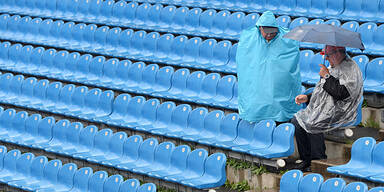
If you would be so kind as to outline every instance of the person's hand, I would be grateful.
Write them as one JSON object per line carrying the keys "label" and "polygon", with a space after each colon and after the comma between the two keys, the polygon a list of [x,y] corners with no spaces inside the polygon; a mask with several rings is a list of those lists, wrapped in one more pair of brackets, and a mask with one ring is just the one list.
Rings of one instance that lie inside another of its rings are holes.
{"label": "person's hand", "polygon": [[320,76],[324,78],[325,75],[328,74],[329,74],[329,70],[328,69],[325,65],[321,64],[318,65],[321,67],[319,73]]}
{"label": "person's hand", "polygon": [[298,95],[297,97],[296,95],[295,101],[297,105],[299,105],[303,103],[305,103],[309,100],[308,99],[307,95]]}

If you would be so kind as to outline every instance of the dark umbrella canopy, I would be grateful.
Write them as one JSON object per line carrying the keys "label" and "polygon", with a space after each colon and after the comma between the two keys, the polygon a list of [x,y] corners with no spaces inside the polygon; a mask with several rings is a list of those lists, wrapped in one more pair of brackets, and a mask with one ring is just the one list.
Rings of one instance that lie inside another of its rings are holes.
{"label": "dark umbrella canopy", "polygon": [[327,24],[320,24],[316,25],[303,25],[295,28],[288,33],[284,35],[284,37],[302,42],[306,42],[323,44],[327,45],[347,47],[362,49],[365,49],[361,39],[360,33],[350,31],[343,28]]}

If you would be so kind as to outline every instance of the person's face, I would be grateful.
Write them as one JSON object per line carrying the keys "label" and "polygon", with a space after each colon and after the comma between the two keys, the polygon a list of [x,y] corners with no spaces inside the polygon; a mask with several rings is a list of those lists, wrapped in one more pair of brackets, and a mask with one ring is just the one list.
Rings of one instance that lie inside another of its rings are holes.
{"label": "person's face", "polygon": [[262,35],[268,42],[274,38],[275,38],[275,37],[277,34],[277,32],[271,33],[266,33],[261,26],[260,28],[259,26],[259,29]]}

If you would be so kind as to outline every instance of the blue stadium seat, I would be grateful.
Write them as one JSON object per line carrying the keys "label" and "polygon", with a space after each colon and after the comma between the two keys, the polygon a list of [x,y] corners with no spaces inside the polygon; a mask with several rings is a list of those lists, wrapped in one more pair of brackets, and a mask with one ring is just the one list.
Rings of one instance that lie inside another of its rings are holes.
{"label": "blue stadium seat", "polygon": [[204,143],[208,141],[211,141],[219,134],[220,130],[220,124],[222,120],[224,117],[224,112],[220,110],[215,110],[210,112],[206,115],[206,116],[204,120],[204,126],[200,128],[201,132],[197,135],[188,135],[183,137],[184,140],[191,141],[200,142]]}
{"label": "blue stadium seat", "polygon": [[6,34],[7,32],[7,24],[10,18],[10,15],[8,14],[4,14],[0,15],[0,33],[2,36]]}
{"label": "blue stadium seat", "polygon": [[200,14],[199,25],[197,29],[198,32],[199,30],[199,33],[205,35],[209,35],[213,24],[214,19],[216,15],[216,11],[212,9],[207,9],[209,10],[206,10]]}
{"label": "blue stadium seat", "polygon": [[195,97],[196,99],[200,93],[203,81],[206,75],[205,74],[203,71],[195,71],[189,75],[187,80],[186,83],[186,87],[183,93],[184,98],[182,99],[188,101],[193,101]]}
{"label": "blue stadium seat", "polygon": [[77,63],[75,64],[76,66],[76,70],[72,72],[74,73],[73,81],[80,82],[86,81],[89,73],[89,66],[92,59],[93,58],[92,55],[88,54],[82,54],[78,59]]}
{"label": "blue stadium seat", "polygon": [[339,16],[345,20],[359,20],[361,11],[362,9],[362,4],[363,0],[353,0],[345,4],[344,10],[343,13]]}
{"label": "blue stadium seat", "polygon": [[345,186],[345,189],[344,187],[343,192],[368,192],[368,187],[365,183],[361,182],[352,182]]}
{"label": "blue stadium seat", "polygon": [[120,27],[116,27],[109,30],[109,31],[106,37],[106,45],[104,49],[104,52],[111,55],[116,55],[118,52],[118,50],[117,50],[119,46],[120,36],[122,30]]}
{"label": "blue stadium seat", "polygon": [[209,102],[215,106],[228,107],[228,103],[232,98],[234,94],[233,91],[234,84],[236,83],[236,77],[232,75],[227,75],[220,79],[219,83],[218,81],[216,96]]}
{"label": "blue stadium seat", "polygon": [[31,55],[30,56],[29,67],[25,69],[27,73],[33,73],[31,74],[37,73],[41,64],[42,58],[42,56],[45,50],[43,47],[35,47],[32,51]]}
{"label": "blue stadium seat", "polygon": [[106,58],[103,56],[95,56],[97,57],[93,57],[89,62],[89,72],[87,73],[85,72],[87,76],[86,77],[85,83],[94,84],[95,84],[99,83],[101,78],[103,74],[103,69]]}
{"label": "blue stadium seat", "polygon": [[133,191],[137,191],[138,187],[139,189],[140,184],[139,180],[135,179],[129,179],[127,180],[122,183],[121,184],[119,190],[119,192]]}
{"label": "blue stadium seat", "polygon": [[[49,42],[53,44],[59,44],[61,40],[61,31],[63,27],[64,23],[62,20],[56,20],[51,24],[49,36],[47,37],[43,37],[42,35],[40,39],[37,39],[39,44],[40,43],[45,42]],[[33,31],[43,30],[41,29],[47,26],[43,25],[40,24],[40,27],[36,30],[32,30],[35,28],[29,29],[30,36],[26,36],[23,38],[26,38],[26,41],[32,41],[36,38],[34,35],[34,34],[38,34]],[[39,26],[39,23],[43,23],[42,22],[40,18],[34,18],[30,23],[30,25],[35,26]]]}
{"label": "blue stadium seat", "polygon": [[340,26],[341,24],[340,20],[335,19],[331,19],[326,21],[325,20],[324,24],[328,24],[336,26]]}
{"label": "blue stadium seat", "polygon": [[157,41],[160,35],[158,32],[152,32],[147,34],[143,41],[142,49],[140,53],[140,58],[146,59],[147,60],[151,60],[156,57],[155,56],[154,54],[156,51],[157,45]]}
{"label": "blue stadium seat", "polygon": [[138,167],[133,168],[132,172],[143,174],[147,174],[154,171],[164,170],[170,166],[171,156],[174,150],[175,146],[172,142],[163,142],[158,145],[154,152],[154,159],[153,164],[151,164],[144,166],[139,165]]}
{"label": "blue stadium seat", "polygon": [[58,103],[60,94],[62,87],[62,83],[60,82],[53,82],[51,83],[50,83],[46,91],[46,97],[45,102],[43,108],[46,109],[50,109],[55,108],[56,104]]}
{"label": "blue stadium seat", "polygon": [[184,30],[185,30],[190,33],[198,32],[200,30],[198,29],[199,25],[200,16],[202,13],[202,9],[198,8],[194,8],[189,10],[185,19],[185,21]]}
{"label": "blue stadium seat", "polygon": [[142,96],[136,96],[132,98],[131,98],[127,106],[126,113],[124,114],[123,115],[121,119],[115,120],[114,119],[113,123],[121,126],[128,126],[137,122],[138,119],[136,118],[140,117],[140,113],[144,103],[145,103],[145,98]]}
{"label": "blue stadium seat", "polygon": [[17,27],[17,30],[19,31],[15,31],[13,32],[19,34],[17,35],[17,39],[19,39],[23,37],[25,35],[22,33],[27,32],[28,32],[28,28],[29,24],[28,26],[29,22],[33,19],[31,17],[27,16],[21,18],[19,23]]}
{"label": "blue stadium seat", "polygon": [[157,43],[156,53],[154,53],[154,60],[162,62],[162,61],[166,61],[168,58],[168,53],[171,52],[171,46],[173,42],[174,38],[175,37],[171,34],[164,34],[158,38]]}
{"label": "blue stadium seat", "polygon": [[139,89],[139,84],[142,80],[142,76],[143,70],[146,66],[143,62],[137,62],[133,64],[132,64],[129,69],[128,72],[128,76],[125,82],[125,84],[123,90],[135,91],[135,90]]}
{"label": "blue stadium seat", "polygon": [[114,159],[107,161],[103,161],[102,164],[103,164],[116,167],[119,164],[121,164],[133,162],[137,160],[138,158],[138,150],[143,141],[142,137],[139,135],[132,135],[126,139],[123,145],[123,152],[122,156],[118,159]]}
{"label": "blue stadium seat", "polygon": [[119,43],[118,42],[117,53],[115,54],[120,55],[129,55],[131,47],[131,40],[134,33],[135,32],[131,29],[127,29],[125,30],[120,32]]}
{"label": "blue stadium seat", "polygon": [[[361,37],[364,44],[365,48],[364,52],[369,53],[370,53],[371,50],[375,50],[374,43],[375,39],[373,39],[373,36],[377,29],[377,25],[376,24],[371,22],[367,22],[367,23],[362,24],[357,31],[358,32],[361,34]],[[358,49],[349,49],[349,51],[351,51],[355,53],[359,53],[362,51]]]}
{"label": "blue stadium seat", "polygon": [[6,74],[2,74],[0,80],[1,81],[0,88],[1,88],[0,92],[0,96],[4,97],[5,96],[8,94],[10,84],[11,84],[13,78],[13,74],[9,73],[4,73]]}
{"label": "blue stadium seat", "polygon": [[193,37],[186,42],[184,49],[184,54],[182,59],[183,61],[182,65],[190,67],[196,65],[196,60],[199,56],[199,49],[201,45],[202,39],[199,37]]}
{"label": "blue stadium seat", "polygon": [[103,191],[118,192],[119,190],[119,188],[124,179],[121,175],[112,175],[108,177],[105,181],[103,187]]}
{"label": "blue stadium seat", "polygon": [[23,56],[19,58],[19,63],[15,66],[10,68],[9,70],[20,71],[27,71],[26,69],[30,67],[30,57],[32,53],[33,49],[33,47],[29,45],[25,45],[20,52],[20,56],[21,55]]}
{"label": "blue stadium seat", "polygon": [[353,169],[362,168],[364,168],[368,161],[370,163],[372,159],[372,151],[376,143],[375,139],[370,137],[363,137],[358,139],[353,143],[351,151],[351,157],[350,161],[346,164],[340,165],[338,166],[328,167],[326,171],[337,174],[344,174]]}
{"label": "blue stadium seat", "polygon": [[58,177],[59,170],[62,168],[62,162],[59,160],[50,160],[44,168],[43,172],[43,176],[44,175],[42,179],[39,183],[34,183],[24,186],[26,190],[35,190],[47,188],[56,186],[57,185]]}
{"label": "blue stadium seat", "polygon": [[263,120],[256,124],[253,128],[252,138],[251,139],[248,144],[244,145],[241,145],[232,147],[232,150],[236,151],[245,152],[251,151],[251,154],[253,150],[263,149],[269,147],[272,143],[273,142],[272,138],[273,132],[276,126],[276,123],[272,120]]}
{"label": "blue stadium seat", "polygon": [[313,13],[310,13],[309,15],[309,11],[311,7],[311,1],[305,0],[297,0],[296,2],[296,6],[294,10],[294,14],[300,16],[308,16]]}
{"label": "blue stadium seat", "polygon": [[15,187],[24,189],[26,188],[22,186],[32,185],[31,184],[39,183],[43,178],[43,171],[48,161],[47,157],[43,156],[37,156],[39,157],[35,157],[32,162],[30,168],[30,177],[29,177],[25,179],[16,180],[8,182],[8,185],[15,186]]}
{"label": "blue stadium seat", "polygon": [[95,37],[95,33],[97,29],[97,26],[93,24],[88,24],[85,29],[83,38],[84,40],[80,48],[82,50],[88,50],[92,48]]}
{"label": "blue stadium seat", "polygon": [[57,180],[57,184],[54,186],[48,188],[40,189],[39,191],[63,191],[68,191],[71,189],[72,189],[74,182],[74,176],[77,170],[77,165],[73,163],[68,163],[64,165],[63,165],[59,172],[58,171]]}
{"label": "blue stadium seat", "polygon": [[243,21],[245,17],[245,13],[243,12],[234,12],[229,16],[227,20],[227,24],[226,28],[222,29],[224,30],[224,34],[222,35],[224,36],[232,38],[238,38],[242,29],[242,21]]}
{"label": "blue stadium seat", "polygon": [[[167,29],[169,29],[172,23],[175,18],[174,16],[176,12],[177,8],[175,6],[171,5],[169,6],[167,6],[162,9],[161,10],[159,21],[156,28],[159,29],[166,29],[168,32],[169,30]],[[184,20],[186,13],[185,8],[182,17],[184,14]]]}
{"label": "blue stadium seat", "polygon": [[113,9],[115,4],[115,1],[113,0],[106,0],[108,1],[103,1],[100,7],[100,13],[97,17],[98,22],[103,23],[105,23],[109,22],[111,18],[113,13]]}
{"label": "blue stadium seat", "polygon": [[171,80],[174,73],[174,68],[170,66],[166,66],[161,68],[160,68],[156,75],[154,84],[152,85],[152,89],[151,91],[152,95],[159,95],[155,93],[163,92],[166,92],[172,87]]}
{"label": "blue stadium seat", "polygon": [[225,68],[229,60],[230,50],[232,47],[232,45],[230,41],[224,40],[225,41],[221,41],[216,44],[213,50],[211,61],[210,61],[213,68]]}
{"label": "blue stadium seat", "polygon": [[88,183],[93,173],[93,172],[92,168],[88,167],[84,167],[77,170],[74,176],[73,187],[70,191],[72,192],[79,191],[88,191]]}
{"label": "blue stadium seat", "polygon": [[76,147],[66,148],[68,149],[61,150],[61,154],[71,156],[75,154],[88,152],[90,151],[89,147],[94,145],[94,138],[97,133],[98,130],[96,126],[91,125],[81,129],[78,139],[78,143],[75,144]]}
{"label": "blue stadium seat", "polygon": [[345,9],[345,5],[343,0],[327,0],[327,6],[324,12],[325,13],[327,18],[342,18],[342,16],[340,16],[344,10]]}
{"label": "blue stadium seat", "polygon": [[[61,29],[60,36],[55,38],[60,39],[60,42],[56,43],[59,45],[57,46],[66,47],[70,46],[72,41],[73,41],[72,32],[75,26],[75,23],[73,22],[65,22]],[[49,42],[46,43],[49,44]]]}
{"label": "blue stadium seat", "polygon": [[299,185],[301,180],[303,176],[303,173],[299,170],[291,170],[287,172],[281,177],[280,184],[280,192],[298,192],[299,190]]}
{"label": "blue stadium seat", "polygon": [[43,107],[44,105],[44,100],[46,95],[46,91],[49,85],[49,81],[47,80],[39,80],[41,81],[37,82],[33,89],[33,96],[28,99],[28,104],[27,102],[26,106],[34,108]]}
{"label": "blue stadium seat", "polygon": [[[174,13],[172,13],[173,17],[173,19],[172,20],[168,22],[169,28],[175,31],[179,31],[183,30],[186,22],[187,15],[189,11],[188,7],[180,7],[176,9]],[[168,31],[170,31],[169,29]]]}
{"label": "blue stadium seat", "polygon": [[290,22],[291,24],[291,18],[289,16],[285,15],[281,16],[280,16],[276,18],[276,21],[280,27],[289,28]]}
{"label": "blue stadium seat", "polygon": [[17,75],[13,77],[9,85],[9,90],[8,88],[6,97],[5,97],[1,100],[6,103],[17,103],[18,97],[20,96],[21,90],[22,85],[24,81],[24,76],[22,75]]}
{"label": "blue stadium seat", "polygon": [[1,171],[0,169],[1,177],[0,175],[0,180],[3,178],[12,176],[16,171],[16,163],[19,158],[20,158],[21,154],[22,153],[18,150],[16,149],[8,151],[4,156],[4,159],[2,159],[2,163],[3,165]]}
{"label": "blue stadium seat", "polygon": [[6,33],[2,35],[12,40],[16,40],[20,35],[20,32],[18,30],[19,23],[22,21],[21,16],[17,15],[12,15],[14,16],[10,16],[7,23]]}
{"label": "blue stadium seat", "polygon": [[88,90],[85,96],[84,97],[84,103],[83,105],[79,104],[77,105],[82,109],[80,110],[71,112],[71,115],[79,117],[85,119],[89,119],[95,116],[95,112],[96,112],[99,105],[100,95],[102,94],[102,90],[98,88],[93,88],[95,89]]}
{"label": "blue stadium seat", "polygon": [[204,174],[200,178],[189,180],[185,180],[181,182],[183,184],[201,189],[217,187],[222,185],[225,183],[226,179],[226,158],[225,154],[221,153],[214,153],[207,158],[204,165]]}
{"label": "blue stadium seat", "polygon": [[[11,181],[23,179],[26,179],[29,175],[30,171],[30,167],[34,156],[32,153],[25,153],[16,158],[15,166],[12,165],[12,168],[14,168],[14,170],[8,174],[4,174],[4,171],[3,173],[0,177],[0,182],[5,184]],[[3,164],[8,166],[4,167],[5,169],[12,170],[10,165],[9,167],[9,163],[11,162],[7,162],[8,158],[3,160],[4,155],[6,152],[6,147],[5,149],[2,145],[4,153],[2,151],[3,155],[1,159],[5,162]],[[18,153],[15,151],[14,151],[14,152]]]}
{"label": "blue stadium seat", "polygon": [[224,31],[227,27],[228,22],[228,18],[232,15],[231,14],[229,11],[225,10],[218,12],[214,18],[212,24],[212,28],[211,26],[210,33],[211,35],[220,36],[224,36]]}
{"label": "blue stadium seat", "polygon": [[214,39],[208,39],[204,41],[203,41],[199,49],[199,56],[196,60],[196,66],[203,67],[207,68],[212,66],[212,64],[211,60],[213,56],[213,51],[215,48],[217,44],[217,41]]}
{"label": "blue stadium seat", "polygon": [[141,56],[141,54],[143,47],[143,43],[147,34],[145,31],[136,31],[133,35],[131,40],[131,44],[130,49],[128,55],[133,58],[136,58]]}
{"label": "blue stadium seat", "polygon": [[358,64],[358,65],[362,73],[363,79],[364,80],[366,76],[366,68],[369,61],[369,58],[365,55],[358,55],[351,58]]}
{"label": "blue stadium seat", "polygon": [[97,108],[98,109],[94,112],[92,117],[89,117],[93,119],[91,120],[96,120],[99,118],[101,118],[107,116],[111,114],[113,110],[112,107],[114,99],[114,92],[110,90],[105,90],[107,91],[102,92],[100,96],[99,102]]}
{"label": "blue stadium seat", "polygon": [[89,184],[88,191],[101,192],[103,192],[103,187],[105,182],[108,177],[108,173],[105,171],[98,171],[94,173],[89,180]]}
{"label": "blue stadium seat", "polygon": [[125,141],[127,137],[127,134],[124,132],[116,132],[111,138],[109,141],[108,145],[108,149],[105,153],[97,156],[93,156],[89,158],[87,158],[87,161],[98,163],[105,164],[105,162],[113,161],[122,157],[123,153],[123,146]]}
{"label": "blue stadium seat", "polygon": [[168,98],[177,98],[182,95],[183,92],[186,87],[186,82],[190,72],[188,69],[182,68],[183,69],[179,69],[173,73],[170,80],[170,84],[172,85],[169,90],[161,91],[159,91],[155,93],[153,93],[153,95],[157,95]]}
{"label": "blue stadium seat", "polygon": [[239,115],[235,113],[230,113],[232,114],[228,114],[221,120],[219,130],[217,137],[204,139],[199,140],[199,143],[203,143],[203,144],[220,146],[220,143],[223,143],[233,141],[237,136],[238,129],[237,131],[237,129],[239,121]]}
{"label": "blue stadium seat", "polygon": [[128,8],[127,6],[127,2],[123,0],[121,0],[114,3],[112,10],[112,14],[109,20],[114,25],[119,23],[123,25],[128,22],[127,21],[125,17],[125,12]]}
{"label": "blue stadium seat", "polygon": [[384,84],[384,80],[381,74],[384,68],[382,67],[383,60],[384,62],[383,58],[379,57],[372,60],[367,64],[366,73],[366,78],[364,82],[364,91],[369,92],[377,92],[384,93],[384,90],[382,85]]}
{"label": "blue stadium seat", "polygon": [[137,160],[135,161],[134,161],[116,165],[119,169],[132,171],[134,169],[138,167],[142,167],[151,165],[152,163],[153,165],[154,155],[155,149],[156,149],[158,145],[158,141],[157,140],[153,138],[149,138],[149,139],[144,140],[140,146],[138,151],[139,155]]}
{"label": "blue stadium seat", "polygon": [[53,65],[53,61],[57,51],[54,49],[46,49],[41,58],[41,63],[38,69],[37,74],[40,75],[44,76],[50,73],[50,71]]}
{"label": "blue stadium seat", "polygon": [[372,188],[368,191],[371,192],[380,192],[384,191],[384,187],[374,187],[376,188]]}
{"label": "blue stadium seat", "polygon": [[[303,83],[305,83],[312,79],[310,65],[311,61],[312,62],[314,54],[312,50],[303,50],[301,51],[300,52],[299,63],[301,75],[301,79]],[[316,61],[318,62],[317,59]]]}
{"label": "blue stadium seat", "polygon": [[157,108],[160,103],[161,102],[157,99],[148,99],[144,104],[141,109],[140,114],[138,117],[135,118],[139,119],[135,122],[131,122],[130,121],[129,126],[135,127],[135,129],[142,130],[141,127],[144,127],[149,125],[155,122],[156,120],[156,114]]}
{"label": "blue stadium seat", "polygon": [[77,69],[77,64],[80,57],[80,54],[76,52],[71,52],[73,53],[69,53],[68,57],[64,65],[64,67],[60,74],[59,73],[59,78],[66,79],[71,79],[75,80],[76,79],[75,77]]}
{"label": "blue stadium seat", "polygon": [[254,27],[255,26],[257,21],[259,17],[259,14],[257,13],[251,13],[247,15],[243,20],[242,26],[242,30],[247,29],[251,27]]}
{"label": "blue stadium seat", "polygon": [[345,187],[346,183],[343,179],[339,178],[332,178],[327,180],[322,184],[319,192],[326,192],[330,191],[335,192],[342,192],[344,187]]}
{"label": "blue stadium seat", "polygon": [[319,191],[320,187],[323,182],[324,179],[323,179],[322,175],[316,173],[312,173],[307,175],[302,178],[299,184],[299,190],[300,192],[309,191]]}
{"label": "blue stadium seat", "polygon": [[123,16],[120,21],[125,25],[130,25],[135,23],[135,17],[138,6],[139,7],[137,2],[127,2],[127,5]]}
{"label": "blue stadium seat", "polygon": [[6,65],[5,64],[4,69],[10,69],[16,66],[17,63],[18,65],[18,60],[20,60],[20,53],[22,49],[22,45],[20,44],[12,44],[8,51],[8,61]]}
{"label": "blue stadium seat", "polygon": [[71,123],[70,124],[69,120],[63,119],[58,121],[57,121],[55,125],[53,126],[52,131],[52,138],[49,143],[43,144],[45,145],[40,145],[44,150],[48,148],[60,148],[64,145],[63,144],[65,145],[66,136],[66,132]]}
{"label": "blue stadium seat", "polygon": [[292,124],[288,123],[283,123],[285,124],[281,124],[274,129],[272,137],[272,144],[268,147],[263,149],[255,150],[250,151],[250,154],[255,155],[266,158],[285,157],[290,156],[294,151],[294,132],[295,128]]}
{"label": "blue stadium seat", "polygon": [[45,151],[58,153],[60,154],[64,151],[75,148],[79,142],[79,138],[80,132],[83,128],[83,124],[78,122],[74,122],[69,124],[69,122],[68,121],[68,125],[62,125],[67,127],[65,128],[67,129],[61,130],[59,131],[64,133],[57,133],[59,134],[63,134],[59,136],[56,136],[56,138],[60,137],[60,142],[59,142],[55,145],[52,144],[44,149]]}
{"label": "blue stadium seat", "polygon": [[[2,134],[2,140],[13,143],[17,143],[15,141],[25,133],[25,125],[26,121],[28,118],[28,113],[25,111],[20,111],[12,118],[11,123],[9,128],[5,134]],[[3,112],[2,109],[1,112]]]}
{"label": "blue stadium seat", "polygon": [[113,103],[112,109],[113,109],[112,113],[108,116],[102,118],[98,118],[98,121],[105,122],[107,122],[111,124],[116,121],[122,121],[123,116],[126,114],[128,104],[131,97],[129,94],[119,94],[115,99]]}
{"label": "blue stadium seat", "polygon": [[[132,23],[134,23],[135,26],[145,26],[145,25],[148,20],[148,16],[151,5],[147,3],[140,4],[142,5],[137,6],[136,11],[136,16]],[[136,4],[132,4],[133,7]]]}
{"label": "blue stadium seat", "polygon": [[105,53],[105,48],[107,35],[110,29],[108,26],[102,26],[97,28],[94,34],[94,40],[92,44],[92,48],[90,50],[92,51]]}
{"label": "blue stadium seat", "polygon": [[178,132],[182,131],[186,126],[187,128],[187,122],[189,114],[192,109],[190,105],[186,104],[180,104],[182,105],[178,105],[172,112],[170,123],[168,127],[163,127],[159,129],[153,129],[152,128],[151,133],[159,135],[165,135],[172,134],[172,132]]}
{"label": "blue stadium seat", "polygon": [[55,105],[54,107],[48,108],[48,110],[50,110],[54,112],[66,112],[70,110],[71,103],[72,99],[72,94],[74,93],[75,89],[75,85],[71,84],[67,84],[60,90],[59,99]]}
{"label": "blue stadium seat", "polygon": [[384,45],[384,36],[382,35],[384,31],[384,25],[379,25],[373,35],[373,41],[371,45],[372,49],[369,50],[369,53],[372,54],[382,55],[381,50],[383,49]]}
{"label": "blue stadium seat", "polygon": [[42,118],[41,115],[37,114],[33,114],[26,119],[25,124],[25,130],[24,134],[20,137],[18,137],[12,138],[12,143],[16,143],[22,145],[26,141],[28,141],[32,139],[36,136],[38,135],[38,126]]}
{"label": "blue stadium seat", "polygon": [[383,175],[384,175],[384,172],[382,168],[383,167],[382,165],[383,159],[382,155],[384,148],[384,144],[383,142],[379,142],[381,143],[376,144],[372,152],[372,162],[370,163],[367,162],[364,167],[353,169],[347,172],[347,175],[355,177],[357,177],[370,180],[369,179],[370,176]]}
{"label": "blue stadium seat", "polygon": [[320,17],[324,17],[328,14],[324,11],[327,9],[327,1],[329,0],[311,0],[310,5],[310,9],[309,7],[308,11],[310,14],[310,16]]}
{"label": "blue stadium seat", "polygon": [[[56,77],[60,74],[61,74],[65,67],[66,61],[68,57],[69,53],[68,51],[64,50],[60,51],[58,51],[54,57],[51,68],[49,72],[46,76],[51,77]],[[31,50],[32,52],[32,49]]]}
{"label": "blue stadium seat", "polygon": [[88,19],[86,18],[90,15],[89,10],[92,2],[88,0],[79,0],[79,5],[78,3],[77,11],[74,13],[78,19],[82,20],[84,19]]}
{"label": "blue stadium seat", "polygon": [[204,172],[204,163],[207,159],[208,153],[205,149],[196,149],[189,153],[189,154],[187,158],[187,168],[180,174],[171,175],[164,177],[164,179],[169,181],[176,182],[180,182],[183,180],[187,180],[194,179],[198,178],[202,176]]}
{"label": "blue stadium seat", "polygon": [[355,21],[349,21],[341,25],[342,28],[352,31],[357,32],[359,28],[359,24]]}
{"label": "blue stadium seat", "polygon": [[8,62],[8,53],[10,45],[10,43],[8,42],[3,42],[2,44],[1,42],[0,49],[0,67],[6,66]]}
{"label": "blue stadium seat", "polygon": [[316,53],[312,58],[309,64],[309,70],[310,70],[306,79],[304,79],[306,84],[314,85],[320,80],[320,76],[318,74],[319,70],[320,72],[320,68],[319,64],[325,64],[325,66],[329,66],[329,62],[326,60],[325,60],[324,56],[319,53]]}
{"label": "blue stadium seat", "polygon": [[156,116],[156,121],[151,124],[145,125],[140,126],[138,129],[144,130],[148,131],[154,129],[158,129],[168,127],[171,120],[172,111],[173,111],[175,107],[176,107],[174,102],[168,101],[169,102],[164,102],[160,105],[157,107]]}
{"label": "blue stadium seat", "polygon": [[76,14],[79,9],[79,4],[81,3],[77,0],[69,0],[68,5],[67,3],[67,8],[64,13],[66,17],[67,18],[71,19],[76,17]]}
{"label": "blue stadium seat", "polygon": [[82,111],[84,105],[85,99],[86,96],[88,91],[88,87],[82,86],[78,86],[80,87],[76,87],[71,97],[71,102],[69,107],[67,108],[70,110],[66,111],[61,111],[62,113],[69,114],[80,114]]}
{"label": "blue stadium seat", "polygon": [[[16,113],[17,112],[13,109],[8,109],[6,110],[1,114],[0,119],[1,125],[0,130],[1,128],[2,133],[7,133],[9,128],[10,126],[11,128],[11,123],[13,122],[9,121],[14,118]],[[5,136],[8,134],[4,134]]]}
{"label": "blue stadium seat", "polygon": [[175,37],[172,42],[170,49],[172,51],[168,52],[168,56],[165,62],[172,63],[181,63],[183,62],[182,58],[183,58],[185,46],[188,39],[186,36],[182,35]]}
{"label": "blue stadium seat", "polygon": [[37,148],[41,148],[44,146],[48,145],[48,144],[52,138],[52,129],[55,124],[55,119],[52,117],[46,117],[40,121],[37,128],[37,135],[36,135],[32,138],[29,140],[25,140],[23,143],[23,145],[27,146],[31,146]]}
{"label": "blue stadium seat", "polygon": [[148,183],[141,185],[137,190],[137,192],[156,192],[156,185],[152,183]]}
{"label": "blue stadium seat", "polygon": [[114,83],[116,77],[117,69],[119,62],[119,60],[115,58],[111,58],[104,62],[103,69],[102,68],[103,73],[102,76],[99,81],[101,82],[97,83],[102,86],[111,87],[115,84]]}
{"label": "blue stadium seat", "polygon": [[[290,31],[291,30],[299,26],[303,25],[308,24],[308,18],[304,17],[299,17],[295,19],[291,22],[291,23],[289,27]],[[306,1],[308,0],[304,0],[302,1]]]}
{"label": "blue stadium seat", "polygon": [[94,137],[93,145],[90,145],[86,146],[87,148],[84,152],[80,152],[78,153],[72,154],[72,157],[79,159],[87,159],[87,160],[97,156],[105,155],[105,152],[108,151],[108,144],[111,138],[113,133],[111,129],[102,129],[97,132]]}
{"label": "blue stadium seat", "polygon": [[66,13],[68,11],[67,8],[69,6],[70,0],[64,0],[56,2],[56,9],[54,13],[57,17],[62,18],[66,17],[67,16]]}
{"label": "blue stadium seat", "polygon": [[236,71],[237,66],[236,61],[236,56],[237,48],[238,44],[236,43],[234,44],[233,44],[229,52],[229,60],[227,64],[222,70],[226,72],[228,72],[235,73]]}
{"label": "blue stadium seat", "polygon": [[210,104],[213,99],[216,95],[218,82],[221,80],[220,74],[216,73],[211,73],[207,75],[206,75],[203,80],[201,85],[201,89],[199,95],[195,97],[189,98],[191,99],[194,101],[196,101],[205,104]]}
{"label": "blue stadium seat", "polygon": [[113,83],[114,84],[110,87],[120,87],[125,86],[126,83],[125,83],[128,78],[128,72],[131,66],[132,62],[129,60],[121,60],[118,64],[116,70],[116,74]]}

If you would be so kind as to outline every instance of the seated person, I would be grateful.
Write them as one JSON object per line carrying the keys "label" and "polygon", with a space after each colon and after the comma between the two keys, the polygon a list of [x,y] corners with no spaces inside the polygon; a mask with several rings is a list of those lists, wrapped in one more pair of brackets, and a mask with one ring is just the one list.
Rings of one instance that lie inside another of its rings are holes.
{"label": "seated person", "polygon": [[305,109],[301,110],[295,114],[291,121],[296,126],[295,133],[300,158],[304,161],[295,168],[305,171],[310,171],[311,160],[316,159],[326,159],[324,137],[323,133],[329,131],[342,127],[344,125],[355,121],[360,101],[363,94],[363,83],[362,74],[358,66],[346,53],[345,47],[339,47],[326,45],[324,53],[330,64],[330,68],[326,68],[324,65],[320,64],[321,68],[319,74],[321,77],[320,81],[317,83],[311,95],[299,95],[295,98],[295,102],[299,105],[303,103],[309,103]]}

